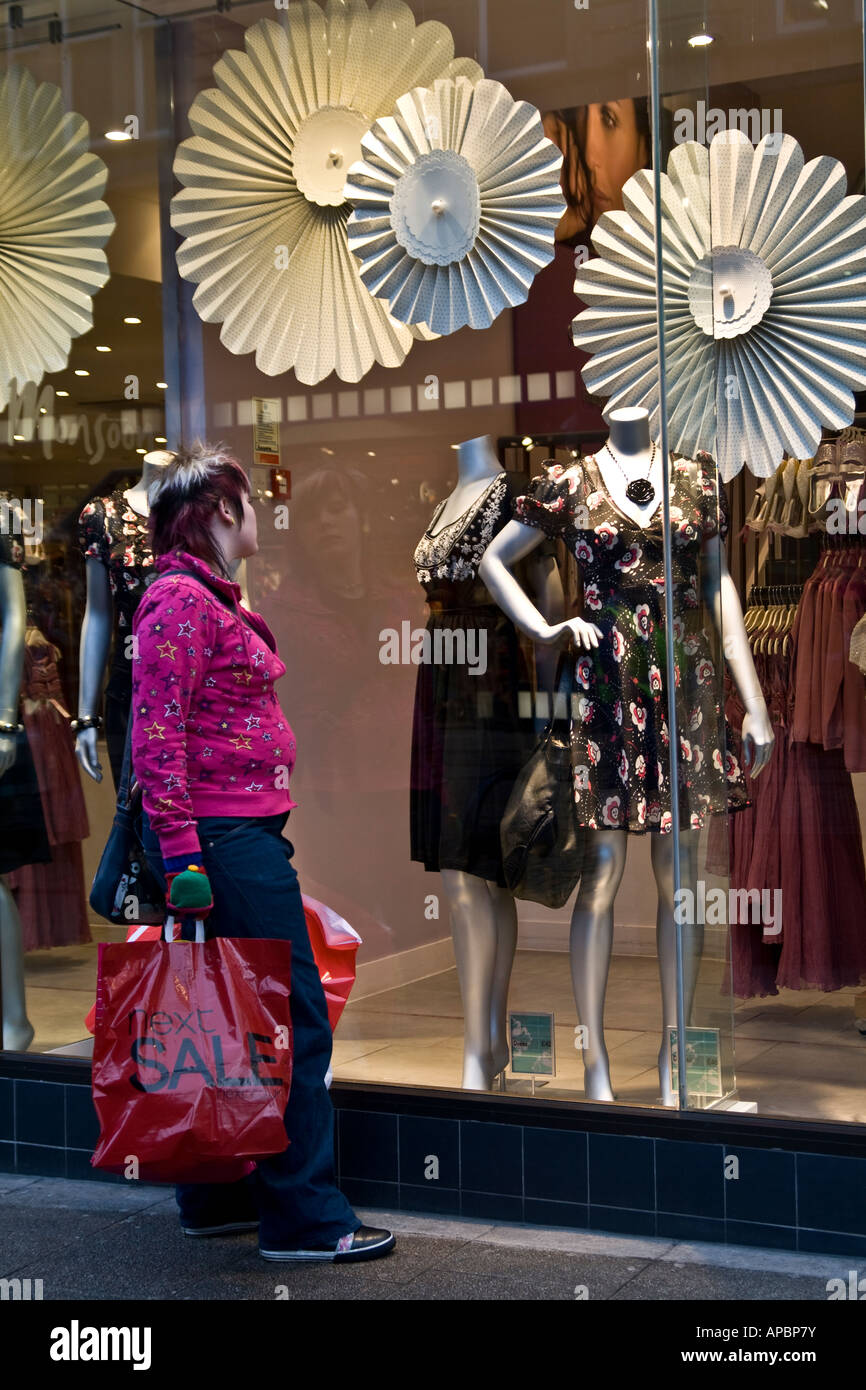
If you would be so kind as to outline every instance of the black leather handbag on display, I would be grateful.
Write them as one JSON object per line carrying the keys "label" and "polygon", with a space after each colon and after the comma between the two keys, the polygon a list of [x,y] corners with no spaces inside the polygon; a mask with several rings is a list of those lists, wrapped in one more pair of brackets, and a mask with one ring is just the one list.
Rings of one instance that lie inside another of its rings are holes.
{"label": "black leather handbag on display", "polygon": [[555,908],[563,906],[575,888],[582,872],[586,831],[576,822],[571,751],[571,727],[575,658],[571,648],[562,650],[557,667],[551,716],[538,743],[515,782],[501,822],[501,844],[506,885],[515,896]]}
{"label": "black leather handbag on display", "polygon": [[89,903],[95,912],[116,925],[163,923],[165,916],[165,893],[149,866],[140,840],[139,827],[142,810],[141,788],[132,779],[131,752],[132,715],[130,711],[121,778],[113,824],[90,890]]}

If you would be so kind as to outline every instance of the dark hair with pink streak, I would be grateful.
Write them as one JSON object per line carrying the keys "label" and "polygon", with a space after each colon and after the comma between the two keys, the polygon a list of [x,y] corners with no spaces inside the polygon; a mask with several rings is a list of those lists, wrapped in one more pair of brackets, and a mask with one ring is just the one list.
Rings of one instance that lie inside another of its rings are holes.
{"label": "dark hair with pink streak", "polygon": [[229,573],[225,556],[209,529],[221,499],[226,499],[239,525],[243,518],[243,500],[250,492],[250,482],[242,466],[224,446],[197,442],[189,448],[180,448],[149,491],[149,523],[151,548],[155,557],[180,549],[204,560],[225,576]]}

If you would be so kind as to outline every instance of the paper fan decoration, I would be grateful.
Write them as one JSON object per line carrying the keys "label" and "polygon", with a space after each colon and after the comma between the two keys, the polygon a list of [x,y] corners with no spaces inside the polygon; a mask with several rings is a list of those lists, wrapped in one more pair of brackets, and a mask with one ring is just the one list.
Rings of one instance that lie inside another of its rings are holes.
{"label": "paper fan decoration", "polygon": [[416,89],[398,99],[393,115],[380,119],[362,140],[363,159],[350,170],[345,190],[354,208],[348,225],[349,245],[360,263],[362,280],[371,292],[389,303],[392,315],[406,324],[426,323],[437,334],[448,334],[464,326],[486,329],[503,310],[525,301],[535,275],[554,257],[554,231],[565,209],[559,179],[563,153],[545,137],[539,112],[527,102],[515,102],[502,84],[485,78],[475,84],[458,76],[437,81],[431,89]]}
{"label": "paper fan decoration", "polygon": [[103,249],[116,223],[102,197],[109,171],[103,161],[88,151],[89,127],[83,116],[64,110],[61,89],[49,83],[38,84],[27,70],[11,67],[0,80],[0,410],[6,409],[13,391],[67,367],[72,341],[92,328],[92,297],[109,279],[108,261]]}
{"label": "paper fan decoration", "polygon": [[[767,135],[755,148],[741,130],[718,133],[709,148],[690,141],[675,148],[661,177],[663,293],[670,448],[686,455],[700,447],[712,452],[726,481],[747,465],[756,476],[771,476],[784,453],[801,458],[814,455],[824,426],[840,428],[851,423],[855,409],[852,388],[866,388],[866,196],[847,196],[844,166],[828,156],[805,162],[802,150],[792,136]],[[645,169],[629,179],[623,190],[624,212],[604,212],[591,236],[599,256],[578,269],[574,291],[590,306],[573,320],[574,344],[594,355],[582,370],[589,390],[609,398],[606,407],[643,406],[649,410],[653,435],[659,434],[656,272],[653,174]]]}
{"label": "paper fan decoration", "polygon": [[392,110],[396,98],[410,87],[455,72],[477,81],[482,71],[471,59],[454,60],[453,36],[441,22],[417,24],[403,0],[378,0],[370,9],[364,0],[331,0],[323,7],[306,0],[289,7],[280,23],[262,19],[245,31],[245,51],[228,51],[213,69],[217,87],[200,93],[188,114],[194,135],[179,145],[173,169],[184,188],[172,201],[172,226],[186,238],[176,254],[181,275],[197,284],[193,302],[203,321],[222,322],[221,340],[232,353],[256,352],[256,367],[271,376],[293,369],[298,381],[312,386],[334,371],[343,381],[359,381],[375,362],[398,367],[416,337],[433,335],[422,329],[414,335],[365,290],[347,243],[346,228],[350,210],[343,193],[347,170],[360,154],[362,137],[377,117]]}

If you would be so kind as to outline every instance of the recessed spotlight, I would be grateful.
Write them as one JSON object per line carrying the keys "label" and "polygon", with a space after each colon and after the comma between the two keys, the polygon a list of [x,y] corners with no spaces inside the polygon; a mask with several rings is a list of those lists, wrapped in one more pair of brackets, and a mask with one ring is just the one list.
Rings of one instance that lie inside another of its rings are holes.
{"label": "recessed spotlight", "polygon": [[376,456],[374,451],[367,451],[367,456],[372,458]]}
{"label": "recessed spotlight", "polygon": [[530,449],[534,447],[534,442],[532,438],[528,436],[524,436],[521,441],[522,446],[526,449]]}
{"label": "recessed spotlight", "polygon": [[47,409],[44,407],[40,407],[40,414],[44,415],[47,414]]}
{"label": "recessed spotlight", "polygon": [[104,132],[105,139],[115,142],[123,142],[131,140],[131,135],[127,131],[115,129]]}
{"label": "recessed spotlight", "polygon": [[12,438],[16,441],[25,441],[26,436],[19,434],[14,434]]}
{"label": "recessed spotlight", "polygon": [[702,33],[691,36],[688,40],[689,46],[696,48],[711,45],[714,41],[714,36],[705,33]]}
{"label": "recessed spotlight", "polygon": [[138,448],[134,451],[140,455],[145,455],[147,451],[143,448]]}
{"label": "recessed spotlight", "polygon": [[162,389],[167,389],[168,383],[161,381],[157,381],[156,384],[157,388]]}
{"label": "recessed spotlight", "polygon": [[138,317],[134,316],[127,316],[122,320],[126,324],[133,325],[137,325],[141,324],[142,320]]}
{"label": "recessed spotlight", "polygon": [[90,374],[88,370],[84,369],[75,369],[74,374],[80,377],[88,377]]}
{"label": "recessed spotlight", "polygon": [[159,444],[163,444],[167,443],[167,438],[160,436],[155,436],[154,439],[155,443]]}
{"label": "recessed spotlight", "polygon": [[328,447],[322,446],[320,451],[324,454],[328,456],[333,456],[335,451]]}
{"label": "recessed spotlight", "polygon": [[110,346],[106,345],[96,345],[96,352],[107,353],[112,350]]}
{"label": "recessed spotlight", "polygon": [[455,443],[450,445],[450,448],[455,451],[459,449],[460,445]]}
{"label": "recessed spotlight", "polygon": [[64,397],[64,398],[69,396],[69,392],[64,390],[57,390],[54,394],[58,397]]}

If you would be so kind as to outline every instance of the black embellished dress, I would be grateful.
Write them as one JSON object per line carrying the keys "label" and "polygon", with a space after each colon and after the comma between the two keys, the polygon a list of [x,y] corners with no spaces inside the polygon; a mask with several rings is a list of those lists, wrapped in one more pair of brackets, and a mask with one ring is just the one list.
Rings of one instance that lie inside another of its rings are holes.
{"label": "black embellished dress", "polygon": [[134,613],[146,589],[146,581],[153,564],[149,543],[148,522],[131,508],[121,488],[107,497],[95,498],[83,508],[79,518],[79,545],[84,559],[96,558],[105,566],[114,607],[115,624],[108,681],[105,690],[105,737],[115,786],[119,787],[132,695],[132,667],[126,639],[131,636]]}
{"label": "black embellished dress", "polygon": [[[14,763],[0,778],[0,873],[7,873],[27,865],[50,863],[52,858],[39,784],[26,730],[16,735],[17,752]],[[14,537],[0,534],[0,566],[21,571],[24,555],[23,548]]]}
{"label": "black embellished dress", "polygon": [[[552,465],[514,505],[514,518],[564,540],[575,557],[583,579],[584,619],[603,631],[598,647],[578,654],[575,667],[576,715],[572,725],[572,757],[575,800],[579,823],[590,828],[670,833],[672,824],[664,598],[665,586],[661,499],[655,513],[642,525],[627,517],[614,506],[593,456],[568,468]],[[674,600],[674,677],[677,690],[679,753],[680,818],[682,829],[700,829],[707,815],[742,809],[748,802],[742,770],[733,752],[722,708],[723,691],[711,637],[705,626],[698,589],[702,541],[728,530],[727,502],[710,455],[699,454],[696,461],[676,460],[671,465],[671,517]]]}
{"label": "black embellished dress", "polygon": [[[414,554],[417,577],[424,588],[430,612],[417,678],[413,726],[410,793],[411,857],[431,871],[453,868],[504,886],[499,833],[499,825],[514,781],[535,744],[534,725],[531,718],[530,677],[515,627],[494,602],[478,576],[478,566],[490,541],[510,519],[515,482],[503,471],[460,518],[439,530],[436,525],[446,502],[440,503]],[[526,711],[521,718],[521,692]]]}

